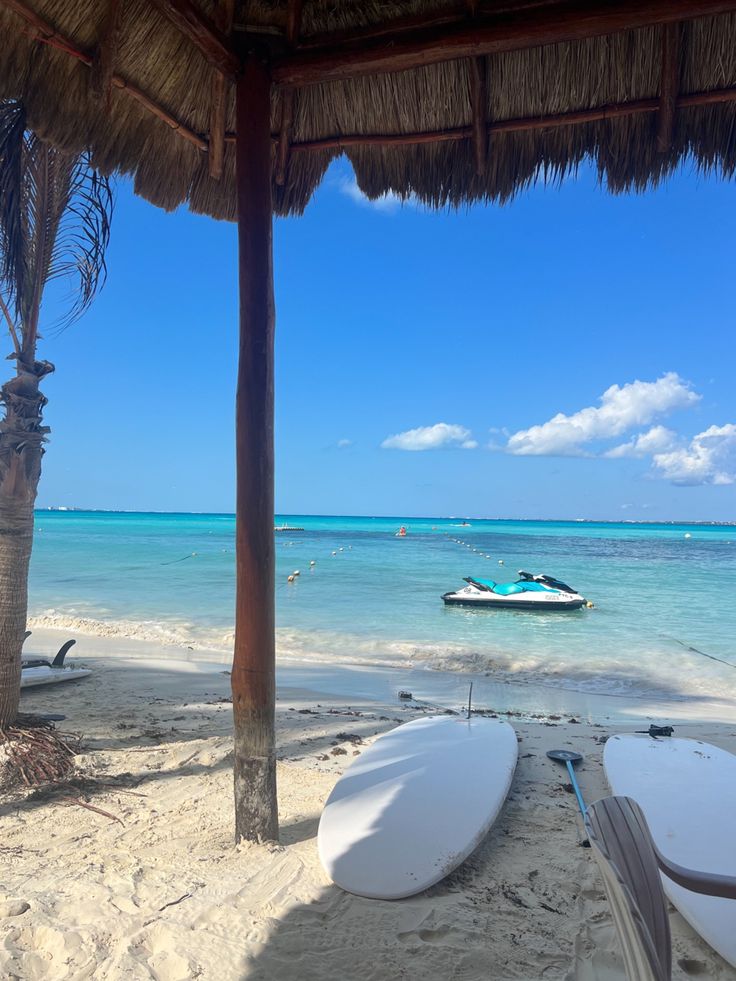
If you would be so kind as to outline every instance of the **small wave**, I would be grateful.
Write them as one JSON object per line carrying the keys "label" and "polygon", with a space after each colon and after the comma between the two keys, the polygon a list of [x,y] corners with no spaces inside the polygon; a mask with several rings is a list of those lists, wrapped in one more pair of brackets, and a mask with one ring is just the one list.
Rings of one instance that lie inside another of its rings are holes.
{"label": "small wave", "polygon": [[698,662],[691,657],[678,661],[678,670],[673,672],[671,659],[661,651],[641,651],[637,656],[619,660],[599,657],[581,664],[579,659],[553,654],[543,648],[522,653],[491,649],[477,650],[464,645],[448,643],[434,644],[359,638],[347,635],[307,633],[278,630],[277,651],[283,657],[321,663],[338,662],[359,665],[405,668],[417,667],[442,673],[483,676],[493,681],[549,687],[578,692],[644,698],[665,698],[685,701],[693,697],[735,698],[736,688],[730,680],[702,673]]}
{"label": "small wave", "polygon": [[[421,643],[322,631],[301,631],[279,627],[276,632],[277,656],[310,664],[345,664],[366,667],[421,668],[442,673],[482,676],[497,682],[542,686],[584,693],[686,700],[691,697],[736,698],[736,685],[714,665],[712,671],[703,671],[702,658],[679,650],[674,671],[671,653],[661,650],[643,650],[617,660],[609,656],[587,656],[586,660],[549,651],[542,645],[520,652],[488,648],[480,650],[456,643]],[[184,621],[109,619],[50,609],[29,617],[29,628],[47,628],[96,637],[128,639],[191,651],[212,652],[231,658],[235,633],[226,625],[209,627]]]}
{"label": "small wave", "polygon": [[196,650],[232,651],[233,633],[203,632],[200,628],[184,623],[154,621],[104,620],[50,610],[27,618],[29,629],[55,629],[95,637],[128,639]]}

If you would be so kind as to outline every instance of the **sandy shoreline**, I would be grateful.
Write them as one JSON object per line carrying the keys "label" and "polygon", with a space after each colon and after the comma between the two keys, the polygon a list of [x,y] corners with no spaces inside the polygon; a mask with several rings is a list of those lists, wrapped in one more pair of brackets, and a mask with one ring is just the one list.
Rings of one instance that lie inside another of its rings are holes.
{"label": "sandy shoreline", "polygon": [[[27,979],[268,979],[477,979],[551,979],[623,981],[622,965],[600,881],[583,838],[573,796],[563,788],[563,775],[544,755],[546,748],[575,748],[586,755],[579,781],[589,802],[607,793],[601,767],[602,736],[639,728],[637,714],[628,722],[569,722],[582,716],[573,705],[557,719],[511,719],[520,739],[520,760],[506,807],[488,838],[462,867],[428,892],[400,902],[376,902],[349,896],[329,883],[317,859],[315,835],[321,807],[336,778],[375,735],[426,710],[391,698],[377,701],[360,694],[361,677],[351,697],[323,691],[324,685],[280,685],[277,712],[281,846],[232,846],[229,677],[215,664],[175,661],[153,647],[136,658],[127,644],[94,661],[94,674],[83,682],[24,694],[23,710],[66,714],[60,728],[83,734],[82,773],[92,781],[82,799],[119,820],[41,795],[6,797],[0,805],[3,833],[0,849],[0,909],[5,933],[0,948],[0,976]],[[732,970],[673,911],[674,978],[736,979]],[[694,735],[736,752],[736,724],[678,723],[677,735]],[[50,650],[57,638],[38,633],[34,650]],[[303,666],[291,680],[310,676]]]}
{"label": "sandy shoreline", "polygon": [[[427,666],[395,667],[346,661],[287,658],[279,655],[277,646],[277,683],[280,689],[307,689],[323,696],[349,700],[362,699],[375,702],[393,702],[399,689],[409,689],[419,701],[440,710],[459,707],[467,702],[469,685],[472,680],[475,705],[532,717],[542,714],[573,714],[584,720],[600,722],[717,722],[729,724],[736,719],[736,701],[695,694],[685,697],[674,685],[672,697],[657,697],[633,693],[598,693],[576,689],[567,684],[516,682],[476,673],[435,670]],[[24,648],[25,653],[52,655],[71,636],[77,637],[77,643],[69,655],[70,659],[125,659],[141,663],[141,667],[157,664],[195,673],[229,669],[231,657],[222,650],[162,644],[152,640],[91,634],[41,627],[34,629]]]}

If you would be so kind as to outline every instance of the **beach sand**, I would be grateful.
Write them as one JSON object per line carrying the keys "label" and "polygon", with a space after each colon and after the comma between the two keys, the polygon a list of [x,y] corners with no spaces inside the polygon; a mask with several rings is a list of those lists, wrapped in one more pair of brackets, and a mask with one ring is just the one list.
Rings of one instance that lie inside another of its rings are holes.
{"label": "beach sand", "polygon": [[[155,979],[159,981],[264,979],[345,981],[519,979],[623,980],[625,976],[610,915],[576,808],[564,771],[544,756],[549,748],[575,748],[586,756],[578,776],[588,802],[607,794],[601,762],[604,736],[642,726],[571,720],[572,714],[537,720],[511,717],[520,741],[518,768],[502,815],[484,842],[459,869],[427,892],[396,903],[355,898],[330,884],[318,860],[315,837],[321,809],[336,779],[375,736],[428,710],[393,700],[383,703],[304,689],[280,687],[277,706],[278,767],[281,843],[277,846],[233,845],[229,677],[217,665],[176,661],[149,647],[145,657],[131,657],[132,646],[100,640],[89,679],[24,694],[23,711],[66,714],[58,728],[83,735],[82,775],[92,782],[76,797],[108,813],[103,815],[45,793],[5,795],[0,804],[3,831],[0,847],[0,977],[27,979]],[[672,911],[674,978],[736,979],[736,974]],[[678,722],[677,735],[696,736],[736,752],[736,725]],[[35,650],[53,650],[55,636],[34,634]]]}

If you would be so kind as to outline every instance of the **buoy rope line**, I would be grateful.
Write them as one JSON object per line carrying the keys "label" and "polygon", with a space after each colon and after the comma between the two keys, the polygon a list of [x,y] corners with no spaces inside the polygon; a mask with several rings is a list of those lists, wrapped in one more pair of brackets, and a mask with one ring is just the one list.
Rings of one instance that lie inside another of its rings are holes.
{"label": "buoy rope line", "polygon": [[672,641],[682,647],[689,652],[692,652],[700,655],[732,668],[736,669],[736,664],[703,651],[676,638],[663,634],[659,634],[663,638]]}

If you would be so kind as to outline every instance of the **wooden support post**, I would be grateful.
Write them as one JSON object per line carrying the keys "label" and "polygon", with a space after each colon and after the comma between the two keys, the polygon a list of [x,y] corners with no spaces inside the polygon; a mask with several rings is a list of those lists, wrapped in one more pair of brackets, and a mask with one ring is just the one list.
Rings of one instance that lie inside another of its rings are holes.
{"label": "wooden support post", "polygon": [[660,153],[667,153],[671,148],[674,134],[675,114],[679,89],[680,35],[680,23],[664,25],[662,29],[661,76],[660,100],[657,129],[657,148]]}
{"label": "wooden support post", "polygon": [[271,171],[272,140],[270,131],[271,79],[268,64],[250,52],[236,83],[237,121],[236,155],[240,306],[240,349],[237,388],[236,425],[237,496],[236,505],[236,619],[232,685],[234,721],[234,782],[237,840],[270,841],[278,839],[274,723],[275,704],[274,519],[274,327]]}
{"label": "wooden support post", "polygon": [[480,177],[484,175],[486,170],[488,140],[486,71],[485,60],[481,57],[470,60],[471,97],[472,111],[473,143],[476,165],[476,174]]}

